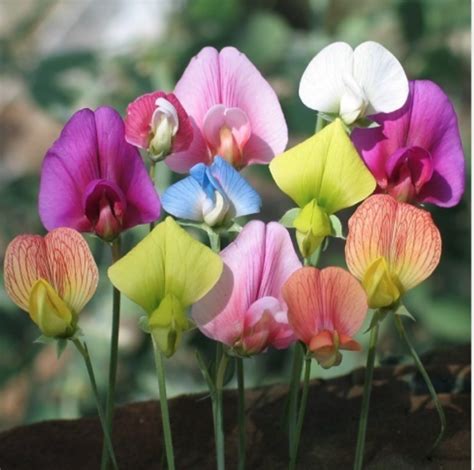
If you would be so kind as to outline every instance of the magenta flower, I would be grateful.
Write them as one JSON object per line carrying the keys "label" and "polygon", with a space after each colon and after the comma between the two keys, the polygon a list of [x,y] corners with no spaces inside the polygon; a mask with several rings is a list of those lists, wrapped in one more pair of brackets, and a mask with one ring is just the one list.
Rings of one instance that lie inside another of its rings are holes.
{"label": "magenta flower", "polygon": [[83,109],[75,113],[66,124],[57,140],[47,152],[42,165],[39,199],[39,211],[42,222],[48,231],[58,227],[70,227],[82,232],[92,232],[107,241],[113,240],[121,231],[137,225],[154,221],[160,216],[160,201],[137,149],[125,141],[124,132],[124,124],[120,116],[113,108],[103,106],[94,111],[87,109]]}
{"label": "magenta flower", "polygon": [[192,119],[195,130],[193,142],[186,152],[175,154],[168,159],[167,163],[175,171],[186,172],[197,163],[210,164],[216,155],[223,157],[239,169],[247,165],[259,163],[264,165],[285,149],[288,139],[287,127],[279,101],[272,88],[246,56],[233,47],[226,47],[219,52],[211,47],[206,47],[190,62],[176,86],[174,93]]}
{"label": "magenta flower", "polygon": [[125,123],[125,134],[127,142],[140,148],[148,150],[151,158],[155,160],[163,159],[170,154],[187,150],[193,139],[193,128],[189,117],[179,101],[173,93],[168,94],[161,91],[156,91],[141,96],[128,105]]}
{"label": "magenta flower", "polygon": [[352,134],[353,141],[377,181],[379,191],[390,194],[401,201],[424,203],[430,203],[443,207],[451,207],[458,203],[464,192],[465,178],[465,164],[461,140],[455,111],[447,95],[434,82],[423,80],[410,81],[410,93],[406,104],[398,111],[387,114],[378,114],[372,117],[381,127],[366,129],[356,128]]}
{"label": "magenta flower", "polygon": [[238,354],[246,356],[259,353],[272,346],[278,349],[287,348],[295,339],[294,333],[288,323],[287,308],[282,296],[282,287],[291,274],[301,266],[292,244],[288,231],[278,223],[273,222],[266,225],[260,221],[251,221],[243,229],[235,241],[220,253],[224,263],[224,269],[222,277],[213,289],[201,300],[193,306],[192,315],[198,327],[205,335],[230,347]]}

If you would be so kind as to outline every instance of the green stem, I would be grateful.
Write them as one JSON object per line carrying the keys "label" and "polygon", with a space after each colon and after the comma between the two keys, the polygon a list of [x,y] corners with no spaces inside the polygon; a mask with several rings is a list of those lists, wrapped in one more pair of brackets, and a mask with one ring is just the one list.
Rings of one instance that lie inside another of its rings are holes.
{"label": "green stem", "polygon": [[[155,180],[156,166],[156,162],[152,160],[150,162],[149,175],[152,181],[153,185],[154,187],[155,185]],[[153,230],[156,224],[156,222],[154,221],[150,223],[149,228],[150,228],[150,232]]]}
{"label": "green stem", "polygon": [[[354,470],[361,470],[363,466],[364,451],[367,425],[373,376],[376,352],[376,347],[379,329],[379,323],[377,320],[371,330],[365,375],[363,397],[360,416],[357,440],[355,460],[354,463]],[[378,316],[378,311],[373,314]]]}
{"label": "green stem", "polygon": [[244,372],[244,366],[242,358],[238,357],[236,360],[237,377],[238,389],[238,417],[239,439],[239,451],[238,470],[245,470],[246,461],[246,440],[245,417],[245,395]]}
{"label": "green stem", "polygon": [[298,416],[296,431],[294,438],[294,446],[290,461],[290,470],[296,469],[297,457],[300,439],[301,434],[303,426],[306,409],[309,387],[309,383],[311,368],[311,357],[307,356],[305,359],[305,371],[304,375],[303,388],[300,405]]}
{"label": "green stem", "polygon": [[434,451],[441,441],[444,435],[446,427],[446,419],[445,414],[438,397],[435,389],[426,370],[423,365],[416,351],[410,341],[404,327],[402,319],[399,315],[395,315],[395,319],[398,330],[401,336],[404,340],[413,358],[416,365],[426,384],[438,413],[440,421],[440,432],[429,452],[430,453]]}
{"label": "green stem", "polygon": [[319,113],[317,113],[317,115],[315,127],[315,133],[316,133],[323,129],[327,123],[327,121],[321,117]]}
{"label": "green stem", "polygon": [[[119,327],[120,325],[120,291],[113,286],[113,304],[112,327],[110,349],[110,356],[109,373],[106,406],[106,421],[109,434],[112,435],[113,423],[113,417],[115,405],[115,391],[117,370],[118,356]],[[112,264],[119,260],[121,256],[120,237],[118,237],[111,243],[112,259]],[[102,450],[101,469],[105,470],[109,467],[108,456],[105,444]]]}
{"label": "green stem", "polygon": [[112,444],[111,437],[101,405],[92,364],[86,343],[82,344],[80,340],[76,339],[71,340],[83,358],[85,363],[96,404],[97,409],[104,436],[104,440],[107,453],[111,460],[113,468],[117,470],[118,467]]}
{"label": "green stem", "polygon": [[225,442],[224,437],[223,414],[223,390],[226,367],[227,367],[228,359],[227,353],[223,352],[219,363],[216,378],[215,410],[215,435],[216,447],[217,469],[220,470],[225,470]]}
{"label": "green stem", "polygon": [[172,439],[166,390],[166,383],[163,359],[163,356],[152,337],[154,356],[157,374],[159,390],[159,399],[161,411],[162,425],[168,470],[175,470],[174,456]]}
{"label": "green stem", "polygon": [[301,345],[296,342],[294,346],[293,357],[292,372],[290,381],[288,413],[289,435],[289,447],[290,461],[292,461],[295,450],[295,446],[297,429],[297,412],[299,399],[298,399],[303,359],[303,353]]}
{"label": "green stem", "polygon": [[219,254],[221,246],[220,239],[220,235],[212,229],[210,228],[208,231],[208,235],[211,249],[215,252]]}

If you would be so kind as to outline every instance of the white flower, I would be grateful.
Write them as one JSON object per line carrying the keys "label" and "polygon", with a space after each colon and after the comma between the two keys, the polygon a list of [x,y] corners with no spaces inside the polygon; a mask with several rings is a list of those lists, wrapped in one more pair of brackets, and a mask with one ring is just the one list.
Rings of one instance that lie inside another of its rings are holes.
{"label": "white flower", "polygon": [[392,53],[376,42],[369,41],[361,44],[354,50],[347,43],[341,42],[332,43],[319,52],[311,61],[304,72],[300,81],[299,94],[301,100],[307,107],[324,113],[339,115],[348,126],[364,116],[381,112],[388,113],[400,109],[406,102],[409,91],[408,81],[402,66]]}

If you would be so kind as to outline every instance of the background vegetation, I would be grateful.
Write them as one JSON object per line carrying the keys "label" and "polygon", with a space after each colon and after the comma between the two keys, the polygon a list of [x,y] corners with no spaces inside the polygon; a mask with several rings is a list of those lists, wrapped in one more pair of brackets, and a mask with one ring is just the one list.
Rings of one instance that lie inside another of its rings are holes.
{"label": "background vegetation", "polygon": [[[40,166],[45,151],[56,138],[65,120],[78,108],[112,104],[123,114],[128,103],[140,94],[157,89],[172,90],[188,61],[205,45],[219,47],[234,45],[247,54],[272,84],[279,95],[290,130],[290,146],[313,133],[315,115],[297,99],[298,81],[308,61],[325,45],[339,39],[355,45],[369,39],[381,42],[400,59],[410,78],[426,78],[438,82],[450,96],[458,113],[470,176],[470,5],[464,0],[286,0],[146,0],[134,1],[0,0],[0,212],[0,258],[10,240],[19,233],[44,233],[36,208]],[[72,417],[94,412],[82,364],[71,348],[57,362],[54,349],[33,343],[39,332],[23,312],[16,308],[0,289],[0,428],[48,418]],[[441,264],[431,279],[408,295],[407,305],[418,321],[410,326],[420,352],[470,342],[470,186],[458,207],[448,210],[429,208],[441,230],[444,246]],[[119,398],[121,402],[157,397],[157,391],[149,341],[136,326],[140,313],[132,303],[124,302],[120,337]],[[101,387],[105,386],[111,313],[111,290],[104,272],[110,261],[109,247],[88,236],[102,274],[99,292],[80,317],[100,376]],[[196,331],[187,336],[184,346],[168,364],[170,395],[204,389],[204,385],[194,359],[194,348],[210,351],[210,344]],[[246,362],[249,384],[256,385],[286,380],[289,354],[271,352]],[[266,168],[254,167],[245,172],[264,199],[263,219],[276,221],[291,204],[273,184]],[[391,323],[387,320],[380,345],[380,362],[406,360]],[[344,265],[342,242],[336,240],[322,257],[322,265]],[[363,355],[347,353],[341,366],[328,374],[342,374],[363,363]],[[140,227],[125,234],[125,247],[131,247],[147,230]],[[166,187],[174,177],[164,165],[160,168],[159,189]],[[313,376],[329,375],[314,365]]]}

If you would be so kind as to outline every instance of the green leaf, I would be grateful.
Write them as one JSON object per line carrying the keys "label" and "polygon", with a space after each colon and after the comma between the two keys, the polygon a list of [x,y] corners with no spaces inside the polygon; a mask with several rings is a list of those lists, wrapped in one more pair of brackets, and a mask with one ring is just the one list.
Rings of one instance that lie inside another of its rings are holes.
{"label": "green leaf", "polygon": [[40,335],[36,340],[35,338],[34,343],[42,344],[46,344],[46,345],[54,343],[56,340],[55,338],[46,336],[44,335]]}
{"label": "green leaf", "polygon": [[409,318],[413,321],[416,321],[416,319],[407,309],[403,304],[399,304],[401,305],[396,309],[395,314],[400,316],[404,316]]}
{"label": "green leaf", "polygon": [[210,392],[212,396],[214,396],[216,392],[215,384],[214,383],[211,377],[211,375],[209,369],[206,365],[202,356],[200,352],[196,350],[195,354],[198,364],[198,365],[205,380],[208,386]]}
{"label": "green leaf", "polygon": [[140,317],[138,321],[139,328],[144,332],[148,334],[152,333],[151,332],[148,322],[148,317],[145,315],[144,315]]}
{"label": "green leaf", "polygon": [[58,339],[56,343],[56,347],[57,359],[59,359],[68,345],[68,341],[67,340],[62,338],[63,339]]}
{"label": "green leaf", "polygon": [[335,214],[329,216],[330,221],[331,225],[331,236],[345,240],[346,238],[343,233],[343,229],[342,224],[340,220]]}
{"label": "green leaf", "polygon": [[288,210],[281,218],[278,222],[287,228],[293,228],[294,226],[294,221],[298,216],[302,209],[298,208],[293,208],[289,210]]}

